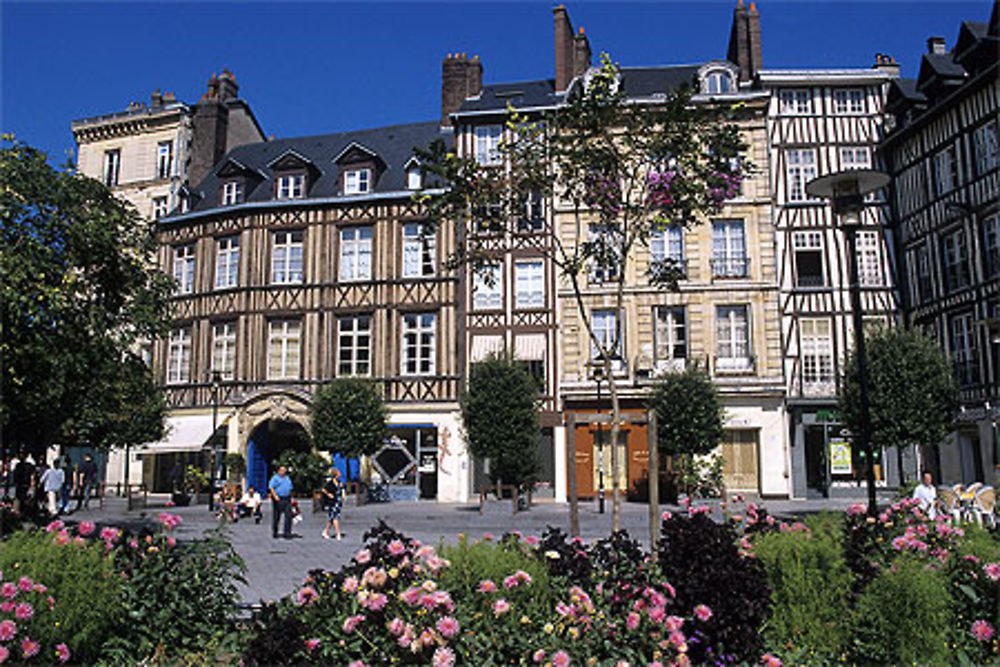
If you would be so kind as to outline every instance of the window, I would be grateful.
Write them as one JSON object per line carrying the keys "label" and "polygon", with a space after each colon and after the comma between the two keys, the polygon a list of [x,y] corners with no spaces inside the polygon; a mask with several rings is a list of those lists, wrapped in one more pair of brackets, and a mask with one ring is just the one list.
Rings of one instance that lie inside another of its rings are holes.
{"label": "window", "polygon": [[273,320],[268,323],[269,328],[268,343],[268,361],[267,376],[268,380],[297,379],[300,373],[300,362],[301,346],[300,329],[301,325],[299,320]]}
{"label": "window", "polygon": [[749,370],[751,366],[749,329],[747,304],[733,306],[717,306],[716,311],[716,369],[721,370]]}
{"label": "window", "polygon": [[339,259],[339,277],[341,281],[370,280],[372,275],[372,226],[367,226],[341,228],[340,234]]}
{"label": "window", "polygon": [[524,233],[538,232],[542,230],[544,225],[542,197],[540,192],[535,191],[525,196],[522,208],[522,214],[518,221],[518,231]]}
{"label": "window", "polygon": [[825,285],[823,265],[823,236],[821,231],[799,231],[793,233],[793,244],[795,267],[795,286],[800,287],[820,287]]}
{"label": "window", "polygon": [[191,331],[187,328],[179,328],[170,332],[168,339],[167,370],[166,382],[170,384],[185,383],[190,380]]}
{"label": "window", "polygon": [[517,309],[540,309],[545,307],[544,267],[543,260],[515,261],[515,304]]}
{"label": "window", "polygon": [[619,276],[620,264],[620,252],[621,235],[619,230],[602,225],[590,225],[588,231],[588,243],[592,246],[589,259],[590,267],[590,282],[594,284],[616,281]]}
{"label": "window", "polygon": [[655,360],[657,369],[669,368],[678,370],[682,369],[687,358],[686,314],[684,306],[660,306],[655,308],[655,339],[654,348]]}
{"label": "window", "polygon": [[236,345],[236,324],[232,322],[214,324],[213,332],[212,371],[219,372],[223,380],[234,380]]}
{"label": "window", "polygon": [[[612,310],[594,310],[592,314],[592,326],[594,334],[600,343],[602,348],[610,353],[612,358],[612,369],[619,370],[623,368],[624,356],[624,342],[616,311]],[[601,361],[601,351],[591,339],[591,356],[593,361]]]}
{"label": "window", "polygon": [[168,197],[164,196],[159,197],[154,197],[152,200],[152,208],[153,218],[156,220],[160,219],[168,213]]}
{"label": "window", "polygon": [[861,286],[874,287],[883,285],[883,279],[880,258],[880,247],[879,232],[874,230],[858,231],[856,243],[859,282]]}
{"label": "window", "polygon": [[834,390],[833,349],[830,319],[817,318],[802,318],[799,326],[803,393],[808,395],[823,394],[832,394]]}
{"label": "window", "polygon": [[650,260],[652,264],[663,264],[668,260],[683,270],[684,257],[683,246],[683,228],[678,225],[672,225],[662,230],[653,230],[650,234],[649,242]]}
{"label": "window", "polygon": [[931,275],[930,266],[929,249],[926,243],[918,246],[916,253],[917,263],[917,282],[920,300],[922,302],[930,300],[933,295],[933,285]]}
{"label": "window", "polygon": [[964,229],[959,229],[943,237],[943,256],[946,282],[948,291],[954,291],[967,286],[970,282],[971,278],[968,260],[968,249]]}
{"label": "window", "polygon": [[222,201],[222,205],[232,205],[243,202],[244,197],[244,190],[242,181],[236,180],[224,182],[222,193],[223,194]]}
{"label": "window", "polygon": [[366,315],[340,317],[338,321],[337,368],[337,376],[366,376],[371,374],[371,317]]}
{"label": "window", "polygon": [[703,79],[702,88],[702,92],[706,94],[722,94],[731,92],[732,88],[732,80],[731,76],[727,71],[721,70],[715,70],[707,73]]}
{"label": "window", "polygon": [[436,313],[408,313],[403,315],[403,375],[430,375],[435,373],[436,367],[435,357],[436,321]]}
{"label": "window", "polygon": [[811,92],[807,89],[788,89],[780,91],[779,95],[780,113],[788,115],[795,115],[808,114],[812,112],[811,97]]}
{"label": "window", "polygon": [[303,231],[280,231],[274,233],[272,256],[272,284],[294,284],[303,282],[303,259],[302,255],[303,237]]}
{"label": "window", "polygon": [[434,231],[420,223],[406,223],[403,227],[403,277],[410,277],[433,276],[436,270],[436,244]]}
{"label": "window", "polygon": [[713,277],[726,278],[741,278],[748,276],[748,259],[746,253],[744,222],[740,220],[726,220],[712,222],[712,254],[711,261]]}
{"label": "window", "polygon": [[174,247],[173,268],[173,277],[176,283],[176,293],[181,294],[187,294],[193,292],[195,257],[195,247],[192,243],[187,245]]}
{"label": "window", "polygon": [[172,147],[173,145],[171,141],[167,141],[158,143],[157,148],[156,177],[159,179],[165,179],[171,177],[172,159]]}
{"label": "window", "polygon": [[473,310],[500,310],[503,306],[502,266],[498,265],[480,267],[474,270],[473,281]]}
{"label": "window", "polygon": [[985,268],[990,276],[995,276],[1000,274],[1000,214],[995,214],[983,220],[984,250],[986,264]]}
{"label": "window", "polygon": [[305,175],[300,173],[280,176],[278,179],[277,190],[277,197],[281,199],[302,198],[304,195]]}
{"label": "window", "polygon": [[423,177],[421,169],[418,167],[411,167],[406,171],[407,179],[407,188],[413,190],[420,190],[423,186]]}
{"label": "window", "polygon": [[933,168],[934,176],[935,194],[940,195],[948,192],[958,185],[958,169],[956,149],[954,145],[951,145],[936,154],[933,159]]}
{"label": "window", "polygon": [[346,171],[344,177],[344,194],[361,194],[370,191],[371,173],[369,168],[350,170]]}
{"label": "window", "polygon": [[842,169],[871,169],[871,152],[868,146],[852,146],[850,147],[842,147],[840,150],[840,160]]}
{"label": "window", "polygon": [[998,145],[998,122],[994,120],[975,129],[973,134],[974,156],[977,175],[982,175],[1000,165],[1000,145]]}
{"label": "window", "polygon": [[971,314],[961,314],[951,318],[950,328],[951,338],[951,353],[957,379],[959,384],[963,386],[978,384],[979,378],[978,358],[973,318]]}
{"label": "window", "polygon": [[238,234],[217,239],[216,244],[216,262],[215,289],[221,289],[238,286],[238,281],[240,254],[240,239]]}
{"label": "window", "polygon": [[793,202],[806,201],[810,199],[806,192],[805,185],[817,176],[816,153],[814,149],[794,149],[786,151],[786,171],[788,194],[788,201]]}
{"label": "window", "polygon": [[859,114],[864,113],[864,91],[860,89],[842,89],[833,91],[834,109],[834,114]]}
{"label": "window", "polygon": [[498,164],[500,160],[499,148],[499,144],[502,132],[502,125],[485,125],[475,127],[475,144],[474,153],[476,162],[482,165],[491,165]]}
{"label": "window", "polygon": [[118,185],[119,180],[120,162],[120,150],[105,151],[104,160],[104,184],[110,187]]}

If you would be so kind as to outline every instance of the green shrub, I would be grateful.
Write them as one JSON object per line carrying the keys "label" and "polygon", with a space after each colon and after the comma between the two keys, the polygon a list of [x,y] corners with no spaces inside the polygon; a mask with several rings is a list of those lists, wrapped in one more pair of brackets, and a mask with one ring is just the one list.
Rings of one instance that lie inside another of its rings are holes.
{"label": "green shrub", "polygon": [[[754,541],[754,553],[765,568],[771,589],[772,613],[764,628],[767,645],[788,658],[795,656],[806,662],[833,662],[843,653],[848,629],[843,620],[849,616],[849,599],[852,577],[844,561],[840,542],[824,532],[779,532],[759,536]],[[839,530],[838,523],[832,530]]]}
{"label": "green shrub", "polygon": [[838,549],[843,549],[843,512],[824,511],[817,514],[807,516],[802,521],[813,535],[822,535],[828,537],[837,544]]}
{"label": "green shrub", "polygon": [[294,495],[298,497],[309,497],[322,486],[325,477],[331,466],[330,461],[315,451],[302,452],[287,450],[280,455],[273,464],[272,469],[276,471],[278,467],[283,466],[287,467],[287,473],[293,483]]}
{"label": "green shrub", "polygon": [[948,636],[952,623],[947,577],[941,571],[911,556],[906,555],[898,558],[892,567],[879,573],[858,599],[852,619],[854,642],[854,658],[861,662],[879,664],[949,664]]}
{"label": "green shrub", "polygon": [[95,660],[103,644],[114,634],[123,615],[123,593],[120,579],[114,576],[110,561],[105,558],[103,544],[97,543],[56,545],[53,535],[42,531],[16,532],[0,544],[0,569],[10,581],[15,576],[27,576],[46,586],[57,603],[52,613],[53,626],[39,629],[39,635],[34,638],[46,646],[59,642],[66,642],[74,662],[87,663]]}

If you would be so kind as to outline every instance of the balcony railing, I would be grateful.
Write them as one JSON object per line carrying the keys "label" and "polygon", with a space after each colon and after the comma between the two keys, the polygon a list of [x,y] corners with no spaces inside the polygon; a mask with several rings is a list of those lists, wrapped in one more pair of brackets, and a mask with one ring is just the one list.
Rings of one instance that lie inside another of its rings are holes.
{"label": "balcony railing", "polygon": [[742,357],[722,357],[715,355],[712,369],[714,373],[723,374],[752,374],[756,372],[756,359],[753,355]]}
{"label": "balcony railing", "polygon": [[750,259],[746,256],[740,257],[712,257],[711,262],[712,274],[713,278],[731,279],[740,278],[746,278],[748,275]]}

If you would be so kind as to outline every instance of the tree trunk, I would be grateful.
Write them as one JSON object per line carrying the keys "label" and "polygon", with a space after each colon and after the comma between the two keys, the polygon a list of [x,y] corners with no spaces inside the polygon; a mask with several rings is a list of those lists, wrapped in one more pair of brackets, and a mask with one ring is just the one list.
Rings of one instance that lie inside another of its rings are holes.
{"label": "tree trunk", "polygon": [[648,410],[647,430],[648,462],[649,475],[648,477],[650,549],[653,554],[657,549],[657,542],[659,527],[659,458],[656,428],[656,415],[655,410]]}
{"label": "tree trunk", "polygon": [[621,507],[621,495],[619,485],[619,477],[621,465],[619,453],[620,413],[620,406],[617,385],[612,371],[610,354],[606,353],[603,356],[605,374],[609,385],[612,405],[611,414],[612,422],[610,431],[611,449],[612,484],[612,532],[618,532],[621,527],[620,513]]}
{"label": "tree trunk", "polygon": [[568,459],[568,465],[567,476],[570,505],[570,533],[572,537],[578,537],[580,532],[579,523],[579,505],[576,472],[575,414],[571,412],[568,415],[567,431]]}

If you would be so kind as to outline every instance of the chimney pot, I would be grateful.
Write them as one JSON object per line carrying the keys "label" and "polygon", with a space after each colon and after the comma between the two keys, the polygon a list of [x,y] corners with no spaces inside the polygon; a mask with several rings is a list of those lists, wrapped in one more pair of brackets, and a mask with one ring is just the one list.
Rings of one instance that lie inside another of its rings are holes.
{"label": "chimney pot", "polygon": [[938,36],[932,36],[927,41],[928,53],[933,54],[943,54],[947,52],[945,38]]}

